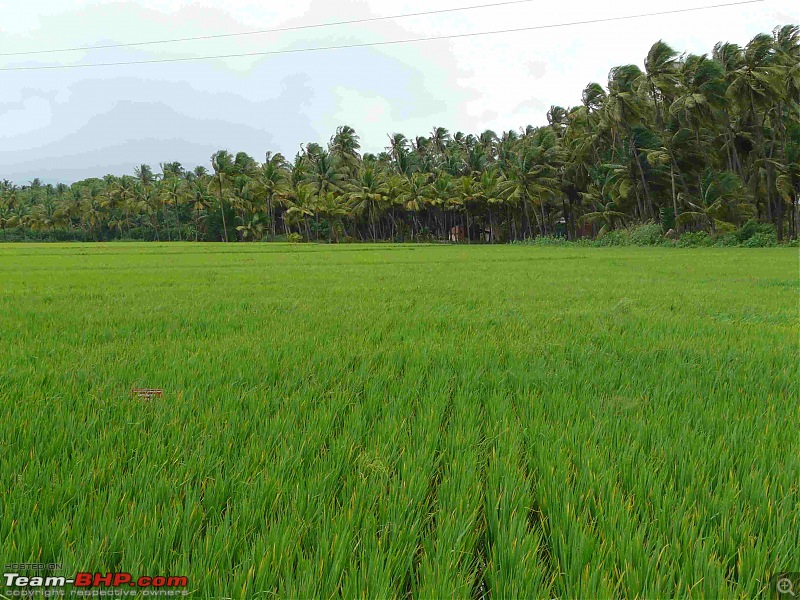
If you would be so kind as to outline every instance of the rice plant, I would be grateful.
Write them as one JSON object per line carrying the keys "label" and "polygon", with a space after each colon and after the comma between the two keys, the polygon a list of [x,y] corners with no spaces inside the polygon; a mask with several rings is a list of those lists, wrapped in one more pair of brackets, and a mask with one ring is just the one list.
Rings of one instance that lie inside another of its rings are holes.
{"label": "rice plant", "polygon": [[[195,598],[333,597],[590,598],[722,597],[747,598],[769,595],[769,579],[780,571],[800,571],[800,458],[798,378],[798,256],[792,248],[607,248],[499,246],[118,244],[8,245],[0,247],[0,559],[3,563],[54,562],[75,570],[187,575]],[[163,397],[132,398],[131,387],[163,388]]]}

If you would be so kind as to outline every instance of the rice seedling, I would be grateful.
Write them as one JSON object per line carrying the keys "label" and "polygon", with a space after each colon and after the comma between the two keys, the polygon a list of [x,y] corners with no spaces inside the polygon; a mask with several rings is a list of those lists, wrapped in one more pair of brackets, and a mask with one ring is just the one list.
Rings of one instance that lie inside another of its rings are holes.
{"label": "rice seedling", "polygon": [[[114,244],[32,245],[0,246],[0,559],[6,563],[53,562],[77,571],[186,575],[195,597],[737,597],[766,596],[770,578],[779,571],[800,571],[800,537],[797,252],[792,248],[703,249],[470,246]],[[162,395],[132,396],[133,389],[163,389]]]}

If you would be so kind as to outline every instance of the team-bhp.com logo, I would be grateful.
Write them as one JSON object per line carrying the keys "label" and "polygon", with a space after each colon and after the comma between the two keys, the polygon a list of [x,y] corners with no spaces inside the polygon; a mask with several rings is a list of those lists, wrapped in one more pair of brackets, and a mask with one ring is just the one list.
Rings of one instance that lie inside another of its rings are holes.
{"label": "team-bhp.com logo", "polygon": [[0,596],[27,597],[51,597],[66,596],[65,587],[72,586],[69,592],[69,596],[106,597],[135,596],[188,596],[188,578],[184,576],[141,576],[137,578],[126,572],[103,573],[93,572],[79,572],[70,578],[52,575],[44,576],[31,576],[13,572],[7,572],[3,574],[6,589]]}

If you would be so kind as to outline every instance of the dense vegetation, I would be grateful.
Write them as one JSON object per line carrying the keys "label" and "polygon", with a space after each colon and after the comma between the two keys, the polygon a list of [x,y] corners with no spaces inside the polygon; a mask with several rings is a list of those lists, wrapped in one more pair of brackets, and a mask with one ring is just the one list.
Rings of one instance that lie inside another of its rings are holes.
{"label": "dense vegetation", "polygon": [[797,237],[800,178],[800,27],[790,24],[754,38],[743,48],[731,43],[717,43],[711,55],[680,55],[663,41],[654,44],[644,60],[644,71],[634,64],[612,68],[606,89],[594,82],[585,87],[580,104],[568,110],[554,105],[547,113],[548,125],[495,134],[464,135],[436,126],[429,136],[410,140],[399,133],[391,134],[385,153],[360,155],[359,137],[350,126],[340,126],[326,147],[309,142],[292,162],[268,152],[263,164],[244,153],[216,152],[210,166],[187,171],[177,162],[162,163],[160,175],[147,165],[138,166],[134,175],[85,180],[71,185],[43,185],[38,179],[20,188],[7,181],[0,185],[0,226],[5,240],[43,239],[250,240],[272,239],[385,240],[463,239],[495,242],[556,235],[571,239],[601,234],[633,223],[658,222],[664,231],[706,231],[713,236],[731,232],[752,218],[771,225],[778,240]]}
{"label": "dense vegetation", "polygon": [[[0,554],[5,562],[62,562],[68,569],[186,575],[196,598],[767,598],[770,577],[780,570],[800,572],[800,515],[797,376],[797,256],[792,248],[667,250],[644,248],[529,248],[514,246],[216,244],[0,245],[0,327],[5,343],[0,346]],[[164,396],[147,401],[130,397],[131,386],[164,388]]]}

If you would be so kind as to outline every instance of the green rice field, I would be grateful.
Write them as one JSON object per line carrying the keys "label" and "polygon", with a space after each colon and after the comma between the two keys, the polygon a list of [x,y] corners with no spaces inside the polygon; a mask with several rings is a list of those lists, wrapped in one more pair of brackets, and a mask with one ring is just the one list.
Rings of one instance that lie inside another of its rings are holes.
{"label": "green rice field", "polygon": [[[798,392],[798,249],[703,249],[424,245],[139,244],[0,245],[0,562],[59,562],[65,570],[187,576],[193,598],[771,598],[770,578],[780,571],[800,571],[800,398]],[[131,398],[131,387],[164,388],[163,397]]]}

